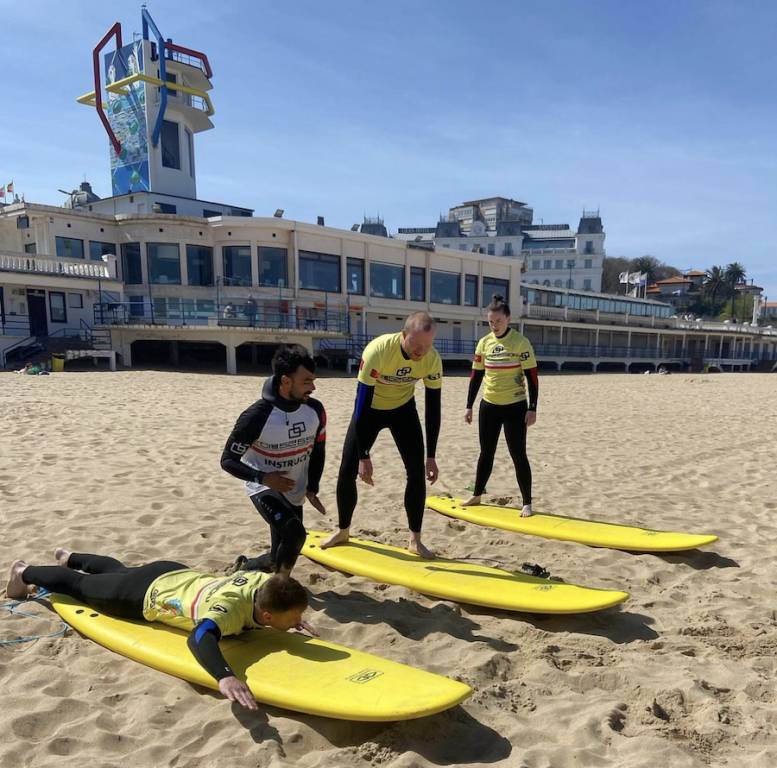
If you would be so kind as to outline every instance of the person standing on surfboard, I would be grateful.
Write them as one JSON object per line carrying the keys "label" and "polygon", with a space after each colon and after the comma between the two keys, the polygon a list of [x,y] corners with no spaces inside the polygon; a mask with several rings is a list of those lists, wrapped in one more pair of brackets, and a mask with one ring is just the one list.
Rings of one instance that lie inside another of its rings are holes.
{"label": "person standing on surfboard", "polygon": [[226,698],[250,709],[257,709],[255,698],[245,683],[236,677],[217,645],[222,637],[239,634],[245,630],[268,627],[283,631],[295,628],[317,636],[314,629],[301,618],[308,605],[307,593],[300,583],[286,575],[255,572],[239,572],[226,577],[199,572],[175,561],[158,561],[137,567],[128,567],[112,557],[73,552],[57,547],[54,554],[59,566],[32,566],[19,559],[12,564],[6,591],[9,598],[23,601],[34,587],[41,587],[53,592],[66,595],[95,609],[119,618],[162,623],[190,631],[187,644],[197,662],[218,682],[219,689]]}
{"label": "person standing on surfboard", "polygon": [[[404,501],[410,533],[408,551],[430,559],[435,555],[421,542],[421,530],[425,505],[426,479],[433,485],[439,476],[435,456],[441,420],[442,361],[433,346],[436,330],[435,320],[426,312],[416,312],[407,317],[402,332],[378,336],[365,347],[360,364],[354,412],[346,435],[337,482],[338,530],[320,545],[322,550],[349,541],[351,521],[357,501],[356,476],[369,485],[373,485],[373,467],[370,451],[380,431],[386,428],[390,430],[405,467],[407,477]],[[421,379],[425,386],[426,451],[424,456],[424,438],[415,402],[415,385]]]}
{"label": "person standing on surfboard", "polygon": [[306,531],[303,524],[303,504],[306,498],[315,509],[324,514],[326,510],[317,496],[325,458],[326,414],[322,404],[309,396],[315,391],[315,362],[303,345],[280,345],[272,360],[273,376],[265,381],[261,398],[240,415],[222,451],[221,468],[245,482],[246,492],[257,510],[270,527],[271,545],[269,557],[247,558],[239,555],[233,568],[237,570],[253,570],[266,567],[287,574],[291,572],[306,538]]}
{"label": "person standing on surfboard", "polygon": [[523,503],[521,517],[527,517],[532,515],[532,476],[526,448],[527,429],[535,423],[538,400],[538,387],[537,362],[529,340],[510,326],[510,308],[502,295],[494,294],[487,308],[487,317],[491,332],[479,340],[474,355],[465,411],[465,422],[472,424],[473,405],[481,384],[485,379],[485,389],[480,405],[478,421],[480,448],[473,496],[462,504],[466,506],[479,505],[492,471],[495,452],[500,433],[503,426],[508,449],[514,465]]}

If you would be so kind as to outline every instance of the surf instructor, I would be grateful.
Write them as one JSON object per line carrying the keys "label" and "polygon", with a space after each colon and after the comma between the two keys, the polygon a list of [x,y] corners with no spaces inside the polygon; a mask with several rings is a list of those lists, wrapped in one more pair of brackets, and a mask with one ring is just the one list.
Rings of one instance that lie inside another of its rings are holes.
{"label": "surf instructor", "polygon": [[[405,467],[407,477],[404,500],[410,534],[408,551],[429,559],[435,556],[421,541],[421,530],[425,505],[426,481],[434,484],[439,476],[435,456],[441,420],[442,361],[433,346],[436,333],[436,322],[427,312],[416,312],[407,317],[402,332],[378,336],[365,347],[360,364],[354,412],[346,435],[337,482],[338,530],[320,545],[323,549],[349,541],[351,521],[358,497],[356,482],[357,475],[366,485],[374,485],[374,469],[370,452],[380,431],[389,428]],[[426,450],[424,455],[424,438],[415,402],[415,387],[418,380],[423,380],[425,391]]]}

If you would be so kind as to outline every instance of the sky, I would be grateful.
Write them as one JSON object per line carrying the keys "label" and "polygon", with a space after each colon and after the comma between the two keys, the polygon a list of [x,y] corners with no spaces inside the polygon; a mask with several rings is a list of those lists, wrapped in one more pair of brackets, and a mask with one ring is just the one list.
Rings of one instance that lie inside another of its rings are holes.
{"label": "sky", "polygon": [[[534,209],[535,222],[577,224],[582,209],[601,211],[608,255],[630,258],[648,254],[683,270],[739,261],[771,300],[777,300],[777,259],[770,235],[777,211],[777,103],[775,99],[777,4],[761,1],[624,3],[620,0],[494,0],[482,5],[454,0],[244,2],[156,1],[147,6],[162,34],[182,45],[206,52],[213,67],[214,130],[196,136],[198,198],[253,208],[261,216],[283,207],[287,218],[312,222],[321,214],[329,225],[348,229],[365,215],[383,217],[388,228],[434,225],[441,213],[466,200],[499,195],[524,201]],[[0,0],[0,46],[4,63],[0,128],[0,185],[11,180],[28,201],[60,205],[65,199],[56,189],[71,189],[86,178],[101,197],[110,195],[108,140],[94,109],[76,104],[76,97],[92,89],[91,50],[115,20],[122,23],[125,41],[141,29],[140,3],[119,1],[74,3]]]}

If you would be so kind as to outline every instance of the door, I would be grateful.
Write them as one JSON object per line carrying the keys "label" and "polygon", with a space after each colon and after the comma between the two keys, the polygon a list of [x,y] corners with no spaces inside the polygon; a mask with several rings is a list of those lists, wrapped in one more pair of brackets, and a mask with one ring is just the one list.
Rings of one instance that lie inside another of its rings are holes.
{"label": "door", "polygon": [[27,295],[30,329],[30,335],[37,336],[48,336],[48,331],[45,292],[28,288]]}

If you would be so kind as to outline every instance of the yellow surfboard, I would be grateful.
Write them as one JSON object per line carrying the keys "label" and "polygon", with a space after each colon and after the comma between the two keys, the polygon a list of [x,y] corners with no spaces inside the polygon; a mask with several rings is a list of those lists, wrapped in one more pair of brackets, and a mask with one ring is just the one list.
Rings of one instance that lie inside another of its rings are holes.
{"label": "yellow surfboard", "polygon": [[[379,657],[295,633],[288,633],[268,629],[252,631],[222,639],[219,644],[224,656],[238,677],[246,682],[259,702],[291,710],[338,719],[361,721],[391,721],[417,718],[443,711],[463,701],[473,690],[466,684]],[[62,619],[83,635],[113,651],[153,668],[202,686],[217,689],[217,683],[195,660],[187,646],[187,632],[160,624],[131,621],[108,616],[61,595],[52,595],[51,602]]]}
{"label": "yellow surfboard", "polygon": [[661,531],[547,514],[535,514],[526,518],[521,518],[519,509],[493,505],[461,506],[462,499],[434,496],[426,498],[426,506],[445,515],[481,525],[551,539],[570,541],[600,547],[643,552],[664,552],[690,550],[717,541],[718,537],[714,535]]}
{"label": "yellow surfboard", "polygon": [[461,560],[440,559],[426,560],[403,549],[374,542],[351,538],[347,544],[322,550],[318,544],[328,535],[317,531],[308,531],[307,540],[301,552],[309,558],[332,568],[381,582],[404,586],[425,594],[460,602],[507,610],[537,613],[585,613],[611,607],[629,598],[627,592],[589,588],[535,577]]}

